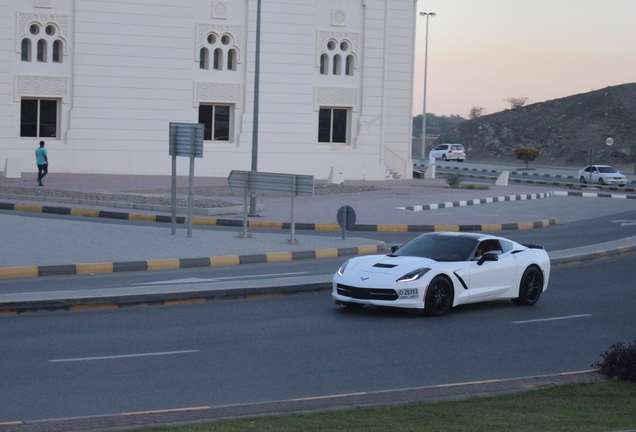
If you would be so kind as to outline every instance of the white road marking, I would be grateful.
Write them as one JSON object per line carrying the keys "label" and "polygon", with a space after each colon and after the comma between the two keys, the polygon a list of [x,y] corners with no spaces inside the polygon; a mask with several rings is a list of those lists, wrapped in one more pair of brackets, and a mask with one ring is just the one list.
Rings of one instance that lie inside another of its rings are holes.
{"label": "white road marking", "polygon": [[620,223],[620,225],[621,227],[630,226],[636,225],[636,220],[611,220],[612,223]]}
{"label": "white road marking", "polygon": [[581,315],[576,315],[550,318],[540,319],[521,321],[513,321],[514,324],[521,324],[537,322],[551,321],[558,320],[570,319],[586,317],[592,316],[592,314],[579,314]]}
{"label": "white road marking", "polygon": [[263,274],[252,275],[236,276],[227,277],[209,278],[189,278],[170,280],[151,282],[140,283],[134,285],[151,285],[172,284],[176,284],[216,282],[227,280],[233,280],[253,278],[267,278],[281,276],[293,276],[309,274],[309,272],[293,272],[291,273]]}
{"label": "white road marking", "polygon": [[83,361],[106,360],[114,359],[131,358],[153,356],[160,356],[181,354],[194,353],[199,352],[199,350],[183,350],[181,351],[162,352],[148,353],[133,354],[121,355],[110,356],[88,357],[80,358],[58,359],[52,359],[48,362],[60,363],[58,362],[76,362]]}

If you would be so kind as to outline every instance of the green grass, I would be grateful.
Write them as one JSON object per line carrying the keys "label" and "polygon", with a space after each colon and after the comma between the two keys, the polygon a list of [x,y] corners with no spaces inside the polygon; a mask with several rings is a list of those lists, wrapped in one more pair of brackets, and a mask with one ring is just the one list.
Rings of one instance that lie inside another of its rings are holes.
{"label": "green grass", "polygon": [[340,431],[354,432],[395,431],[458,432],[489,431],[523,432],[530,431],[552,432],[621,431],[636,429],[636,383],[621,381],[603,381],[591,383],[563,385],[540,390],[488,398],[473,398],[468,400],[388,407],[370,408],[295,415],[250,418],[184,426],[142,428],[146,432],[226,432],[235,431],[284,432],[319,432]]}

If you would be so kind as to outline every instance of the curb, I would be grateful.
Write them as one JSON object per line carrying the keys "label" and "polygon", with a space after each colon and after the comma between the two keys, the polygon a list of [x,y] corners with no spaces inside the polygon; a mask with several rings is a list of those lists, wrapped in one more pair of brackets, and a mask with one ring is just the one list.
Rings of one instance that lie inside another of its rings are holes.
{"label": "curb", "polygon": [[[499,224],[455,225],[414,225],[398,224],[394,225],[370,224],[356,224],[347,231],[360,232],[426,232],[449,231],[490,231],[523,230],[547,227],[558,223],[556,217],[542,221]],[[18,211],[51,214],[103,218],[133,221],[171,223],[171,216],[162,215],[140,214],[98,210],[79,209],[63,207],[8,203],[0,202],[0,210]],[[236,219],[196,218],[192,217],[192,225],[234,227],[243,228],[243,221]],[[295,223],[295,229],[309,231],[340,231],[343,229],[336,223]],[[276,229],[291,230],[291,222],[248,221],[248,227],[255,229]],[[175,219],[177,224],[185,224],[189,221],[187,217],[179,216]]]}
{"label": "curb", "polygon": [[[522,172],[512,171],[510,174],[525,176],[533,175],[566,179],[572,179],[572,182],[564,182],[541,180],[522,179],[510,178],[507,180],[510,182],[555,186],[568,187],[575,185],[587,188],[592,188],[613,191],[636,192],[636,188],[594,185],[590,186],[579,184],[574,177],[556,175],[552,176],[548,175],[530,174]],[[447,166],[445,167],[440,167],[439,174],[450,173],[453,171],[470,171],[497,174],[497,176],[480,175],[463,173],[466,177],[480,179],[496,181],[501,171],[495,170],[484,170],[463,168]],[[451,170],[449,171],[442,171],[444,170]]]}
{"label": "curb", "polygon": [[378,244],[343,248],[323,249],[305,251],[268,253],[247,255],[237,255],[179,259],[165,259],[127,262],[111,262],[59,265],[41,266],[6,267],[0,269],[0,279],[69,275],[80,275],[137,271],[147,271],[226,266],[249,264],[281,262],[308,259],[335,258],[353,255],[365,255],[381,253],[387,248],[384,242]]}
{"label": "curb", "polygon": [[519,393],[566,384],[585,383],[607,380],[604,376],[594,371],[582,371],[538,376],[491,380],[478,382],[456,383],[411,388],[331,395],[310,398],[282,400],[269,402],[218,406],[208,406],[95,416],[27,421],[18,421],[0,424],[0,432],[24,432],[35,431],[64,432],[73,430],[90,431],[103,431],[106,426],[110,430],[209,422],[225,419],[247,418],[261,416],[283,415],[353,409],[367,407],[429,403]]}
{"label": "curb", "polygon": [[51,312],[70,312],[120,309],[138,306],[170,306],[200,303],[208,301],[263,298],[264,297],[279,297],[301,293],[322,292],[332,292],[332,282],[321,281],[317,279],[313,281],[282,286],[274,280],[269,285],[265,283],[261,285],[242,288],[230,288],[207,290],[200,290],[177,292],[162,292],[146,294],[105,295],[101,296],[86,295],[80,297],[61,299],[45,299],[4,302],[0,303],[0,317],[5,316],[44,311]]}
{"label": "curb", "polygon": [[[173,207],[166,205],[137,203],[125,202],[66,198],[60,197],[51,197],[27,195],[0,194],[0,199],[5,199],[23,201],[39,201],[69,204],[77,204],[90,206],[132,209],[170,213]],[[207,208],[194,207],[192,210],[193,214],[206,216],[236,214],[242,214],[244,210],[243,205],[235,206]],[[178,206],[176,208],[178,213],[188,213],[188,207]],[[257,203],[257,210],[263,210],[263,205]]]}

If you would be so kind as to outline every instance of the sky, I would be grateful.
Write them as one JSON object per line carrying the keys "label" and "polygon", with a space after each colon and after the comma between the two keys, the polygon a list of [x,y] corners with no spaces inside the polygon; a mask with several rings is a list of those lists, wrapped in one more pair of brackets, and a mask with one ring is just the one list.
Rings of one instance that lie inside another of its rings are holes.
{"label": "sky", "polygon": [[428,53],[426,111],[440,116],[459,115],[466,118],[473,106],[483,107],[487,115],[509,108],[508,98],[526,97],[529,104],[546,101],[626,83],[636,82],[636,0],[419,0],[417,6],[413,115],[422,114],[426,28],[426,17],[419,16],[419,12],[433,12],[437,15],[428,18]]}

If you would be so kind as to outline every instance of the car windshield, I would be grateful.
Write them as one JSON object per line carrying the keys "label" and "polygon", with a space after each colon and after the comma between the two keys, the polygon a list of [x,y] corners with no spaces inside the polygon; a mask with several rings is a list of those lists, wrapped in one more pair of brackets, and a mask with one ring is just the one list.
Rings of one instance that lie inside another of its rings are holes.
{"label": "car windshield", "polygon": [[618,171],[613,168],[608,166],[606,167],[600,166],[602,167],[598,167],[599,172],[604,173],[617,173]]}
{"label": "car windshield", "polygon": [[467,261],[476,247],[477,240],[469,237],[461,236],[438,234],[426,234],[418,237],[405,244],[392,254],[395,256],[413,256],[432,259],[436,261]]}

